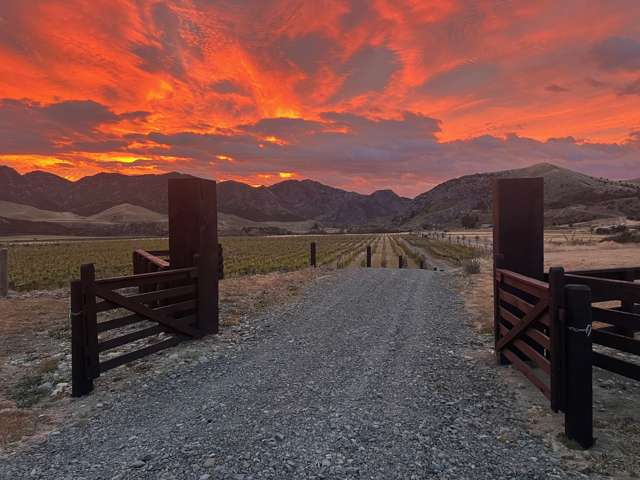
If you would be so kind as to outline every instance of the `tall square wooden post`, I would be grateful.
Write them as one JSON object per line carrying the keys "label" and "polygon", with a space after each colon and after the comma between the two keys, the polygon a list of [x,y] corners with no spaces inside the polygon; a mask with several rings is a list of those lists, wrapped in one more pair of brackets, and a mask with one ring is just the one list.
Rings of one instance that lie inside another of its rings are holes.
{"label": "tall square wooden post", "polygon": [[169,179],[168,191],[169,205],[169,243],[171,268],[193,267],[197,254],[198,277],[198,301],[197,326],[203,334],[218,333],[218,283],[219,279],[218,266],[219,247],[217,229],[217,206],[215,181],[196,178]]}
{"label": "tall square wooden post", "polygon": [[495,179],[493,187],[493,246],[495,255],[501,255],[501,268],[513,271],[542,281],[544,272],[544,184],[542,178],[514,178],[512,179]]}

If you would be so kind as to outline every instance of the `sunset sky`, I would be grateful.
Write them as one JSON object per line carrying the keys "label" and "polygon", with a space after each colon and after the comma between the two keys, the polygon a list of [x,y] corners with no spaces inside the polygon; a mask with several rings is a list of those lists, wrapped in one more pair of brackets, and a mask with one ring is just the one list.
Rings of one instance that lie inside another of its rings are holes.
{"label": "sunset sky", "polygon": [[179,171],[221,180],[234,179],[253,184],[270,184],[286,178],[309,178],[365,193],[385,187],[411,197],[446,179],[463,174],[550,162],[592,174],[617,178],[640,177],[640,0],[487,1],[365,0],[259,0],[91,1],[1,0],[0,5],[0,162],[25,172],[39,168],[73,179],[103,171],[133,174]]}

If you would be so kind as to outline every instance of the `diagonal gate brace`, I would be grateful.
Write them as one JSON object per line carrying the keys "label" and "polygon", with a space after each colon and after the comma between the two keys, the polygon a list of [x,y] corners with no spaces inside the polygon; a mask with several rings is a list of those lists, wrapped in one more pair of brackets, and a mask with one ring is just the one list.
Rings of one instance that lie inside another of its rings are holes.
{"label": "diagonal gate brace", "polygon": [[548,300],[540,300],[536,305],[534,309],[527,313],[518,324],[513,326],[509,333],[500,339],[496,344],[496,350],[501,350],[511,343],[522,334],[548,309],[549,305]]}
{"label": "diagonal gate brace", "polygon": [[95,294],[103,299],[127,309],[137,314],[147,318],[173,330],[189,336],[199,338],[204,335],[197,329],[180,321],[179,319],[175,319],[154,310],[148,307],[143,304],[100,286],[96,285],[95,290]]}

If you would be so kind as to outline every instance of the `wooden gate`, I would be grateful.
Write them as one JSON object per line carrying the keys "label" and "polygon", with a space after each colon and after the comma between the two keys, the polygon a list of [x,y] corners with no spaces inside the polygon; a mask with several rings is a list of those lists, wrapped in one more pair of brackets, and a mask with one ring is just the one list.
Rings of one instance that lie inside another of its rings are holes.
{"label": "wooden gate", "polygon": [[551,348],[550,329],[551,323],[549,311],[550,303],[549,284],[508,270],[497,269],[495,276],[497,296],[495,322],[496,341],[495,346],[498,361],[503,364],[511,363],[527,377],[547,398],[551,399],[551,360],[549,352]]}
{"label": "wooden gate", "polygon": [[[202,337],[207,328],[202,324],[218,319],[204,316],[198,304],[199,283],[197,267],[161,271],[114,278],[96,279],[93,263],[81,266],[81,279],[71,283],[72,361],[72,394],[77,397],[93,390],[93,380],[108,370],[177,344],[185,339]],[[102,360],[100,355],[108,355],[112,351],[149,337],[156,337],[154,342]]]}

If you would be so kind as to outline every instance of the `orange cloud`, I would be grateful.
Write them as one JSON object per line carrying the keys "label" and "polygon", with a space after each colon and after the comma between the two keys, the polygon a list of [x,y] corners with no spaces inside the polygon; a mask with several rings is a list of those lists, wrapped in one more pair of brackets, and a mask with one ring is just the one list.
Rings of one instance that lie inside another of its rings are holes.
{"label": "orange cloud", "polygon": [[[223,4],[190,0],[160,2],[23,0],[2,5],[0,19],[0,162],[22,170],[45,169],[72,178],[105,170],[132,173],[180,170],[216,178],[241,178],[252,182],[277,181],[290,172],[360,190],[391,186],[407,194],[417,193],[440,179],[501,164],[501,158],[489,163],[492,145],[501,145],[505,159],[518,149],[522,162],[539,158],[543,149],[555,161],[593,172],[626,172],[640,176],[628,163],[637,153],[634,133],[640,129],[640,41],[634,21],[640,14],[640,3],[624,0],[613,5],[569,0],[562,3],[513,0],[506,9],[502,2],[354,0],[329,0],[325,2],[252,1]],[[548,147],[549,138],[574,137],[574,147]],[[446,169],[439,165],[434,152],[450,159]],[[532,151],[521,151],[525,137]]]}

